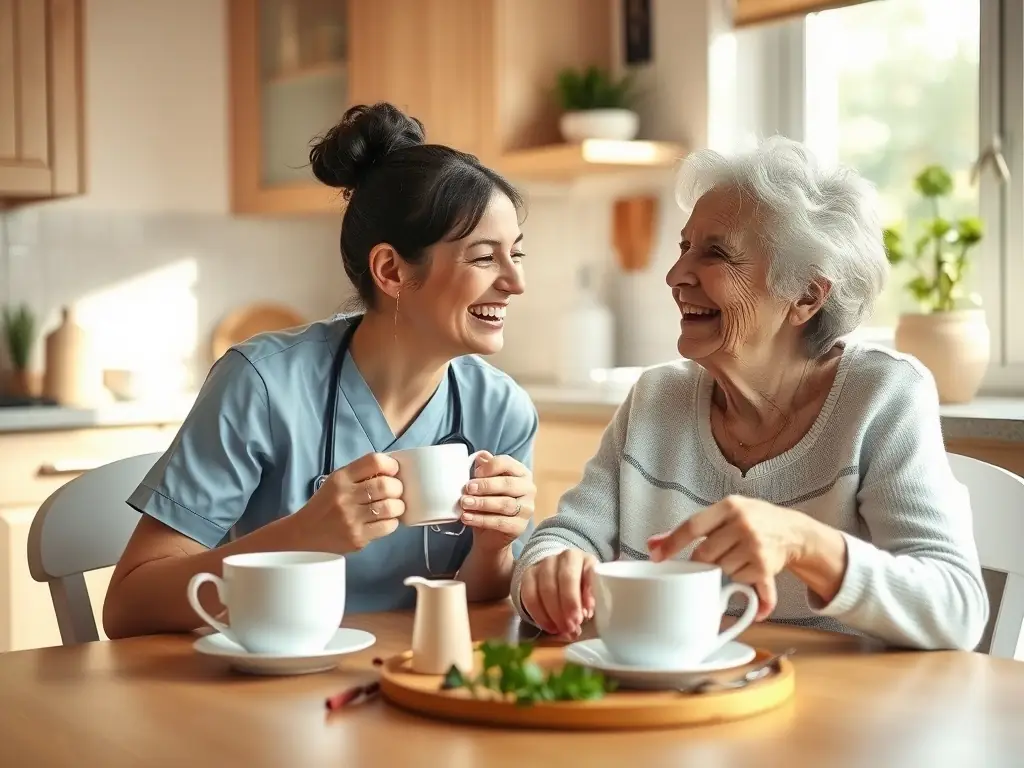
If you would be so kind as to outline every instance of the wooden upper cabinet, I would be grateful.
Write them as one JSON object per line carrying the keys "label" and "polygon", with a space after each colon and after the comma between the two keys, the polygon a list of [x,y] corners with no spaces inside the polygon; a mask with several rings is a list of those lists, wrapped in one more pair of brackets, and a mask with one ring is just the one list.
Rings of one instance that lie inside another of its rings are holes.
{"label": "wooden upper cabinet", "polygon": [[354,0],[229,0],[229,39],[232,203],[235,211],[245,213],[284,213],[327,210],[330,205],[337,205],[338,191],[318,184],[310,171],[308,160],[310,141],[336,123],[349,104],[350,72],[348,51],[351,37],[349,9]]}
{"label": "wooden upper cabinet", "polygon": [[350,0],[352,22],[351,63],[354,74],[350,96],[353,103],[391,102],[424,123],[428,142],[448,145],[479,155],[486,154],[488,111],[494,95],[488,87],[492,55],[492,34],[496,4],[489,0]]}
{"label": "wooden upper cabinet", "polygon": [[[242,213],[286,213],[340,210],[339,192],[316,183],[308,166],[309,141],[332,126],[350,105],[388,100],[425,123],[428,142],[452,145],[500,169],[524,150],[560,143],[557,103],[553,93],[557,71],[565,66],[612,65],[612,5],[606,0],[275,0],[230,0],[229,8],[234,209]],[[544,162],[543,154],[529,163],[531,169]]]}
{"label": "wooden upper cabinet", "polygon": [[81,193],[84,189],[84,158],[82,50],[82,0],[0,0],[0,206]]}

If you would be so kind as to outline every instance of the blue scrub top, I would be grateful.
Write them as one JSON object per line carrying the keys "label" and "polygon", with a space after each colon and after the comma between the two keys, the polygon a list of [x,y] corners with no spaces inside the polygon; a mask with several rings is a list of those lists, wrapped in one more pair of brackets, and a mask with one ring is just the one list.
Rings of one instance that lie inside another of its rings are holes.
{"label": "blue scrub top", "polygon": [[[261,334],[231,349],[212,368],[193,407],[170,446],[127,501],[130,505],[210,549],[303,508],[321,471],[326,438],[324,421],[330,386],[331,361],[351,316],[339,316],[293,331]],[[532,452],[539,419],[530,397],[510,377],[474,355],[452,361],[462,400],[463,432],[477,450],[510,455],[532,469]],[[350,354],[342,369],[335,435],[335,470],[369,453],[433,445],[452,431],[452,409],[447,376],[412,424],[397,440]],[[402,583],[410,575],[430,576],[424,557],[423,528],[400,527],[393,533],[346,557],[347,612],[383,611],[414,606],[416,592]],[[469,527],[458,537],[427,531],[433,574],[452,573],[460,567],[473,541]],[[533,527],[532,523],[512,548],[517,558]]]}

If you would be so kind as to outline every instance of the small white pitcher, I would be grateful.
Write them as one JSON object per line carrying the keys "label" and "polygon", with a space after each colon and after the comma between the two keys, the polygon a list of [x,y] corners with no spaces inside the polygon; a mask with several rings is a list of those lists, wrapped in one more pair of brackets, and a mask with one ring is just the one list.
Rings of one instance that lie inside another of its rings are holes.
{"label": "small white pitcher", "polygon": [[412,644],[412,671],[424,674],[445,675],[453,664],[465,674],[473,673],[474,655],[470,629],[465,583],[457,580],[432,580],[417,576],[405,578],[404,584],[416,588],[417,594]]}

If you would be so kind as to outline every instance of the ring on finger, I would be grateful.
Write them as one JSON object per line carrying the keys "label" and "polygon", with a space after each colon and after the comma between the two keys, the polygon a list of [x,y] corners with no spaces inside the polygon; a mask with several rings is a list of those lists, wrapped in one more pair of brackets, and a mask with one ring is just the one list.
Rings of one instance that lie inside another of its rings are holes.
{"label": "ring on finger", "polygon": [[372,515],[376,517],[381,513],[372,506],[373,502],[372,492],[367,487],[366,492],[367,492],[369,509]]}

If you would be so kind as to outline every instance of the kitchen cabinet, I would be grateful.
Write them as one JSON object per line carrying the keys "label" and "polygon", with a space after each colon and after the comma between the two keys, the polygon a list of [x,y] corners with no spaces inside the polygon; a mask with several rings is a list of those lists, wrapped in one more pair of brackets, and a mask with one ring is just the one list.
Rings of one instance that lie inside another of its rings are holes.
{"label": "kitchen cabinet", "polygon": [[84,191],[83,71],[82,60],[82,0],[0,0],[0,209],[23,202],[78,194]]}
{"label": "kitchen cabinet", "polygon": [[567,179],[588,169],[667,167],[683,152],[673,144],[654,142],[590,142],[580,145],[562,144],[557,128],[559,113],[553,92],[557,72],[563,67],[593,64],[611,68],[613,54],[612,5],[603,0],[263,0],[229,0],[229,31],[233,209],[240,213],[297,213],[341,210],[339,191],[316,183],[308,166],[309,141],[335,124],[349,105],[390,101],[425,123],[428,142],[452,145],[517,178]]}
{"label": "kitchen cabinet", "polygon": [[[27,566],[27,536],[37,509],[49,495],[90,467],[134,455],[166,450],[179,425],[167,425],[10,433],[0,433],[0,652],[57,645],[61,643],[48,586],[32,579]],[[113,567],[87,573],[86,579],[101,638],[105,638],[101,623],[102,604]]]}
{"label": "kitchen cabinet", "polygon": [[541,415],[534,451],[534,480],[537,490],[535,509],[535,525],[556,513],[559,498],[581,480],[586,463],[597,452],[601,437],[610,419],[569,417],[564,418]]}

